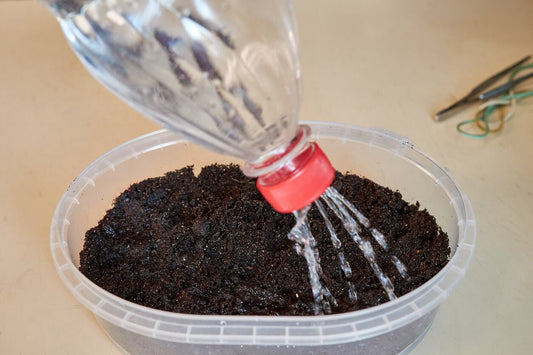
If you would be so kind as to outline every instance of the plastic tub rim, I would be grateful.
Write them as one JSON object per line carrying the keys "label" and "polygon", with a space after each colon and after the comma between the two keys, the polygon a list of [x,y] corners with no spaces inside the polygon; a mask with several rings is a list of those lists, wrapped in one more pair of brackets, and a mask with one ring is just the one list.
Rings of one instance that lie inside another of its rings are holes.
{"label": "plastic tub rim", "polygon": [[[155,131],[130,140],[112,149],[98,158],[85,168],[72,183],[60,200],[53,216],[50,231],[50,239],[52,255],[57,272],[76,299],[95,314],[111,323],[142,335],[180,342],[220,344],[248,344],[241,341],[244,336],[238,336],[232,342],[232,337],[224,334],[225,329],[248,327],[254,327],[251,344],[262,344],[260,335],[255,335],[255,327],[283,328],[287,330],[279,342],[273,343],[269,341],[267,345],[292,345],[291,339],[308,339],[310,344],[335,344],[368,338],[389,332],[420,318],[434,309],[446,298],[464,275],[472,258],[476,231],[474,215],[470,203],[458,185],[445,169],[403,137],[395,135],[391,132],[338,123],[313,121],[304,123],[313,127],[313,137],[343,138],[326,131],[333,129],[339,129],[346,132],[344,139],[353,131],[357,131],[386,139],[413,150],[423,158],[440,168],[443,177],[450,180],[457,190],[459,207],[465,214],[462,218],[458,215],[459,223],[463,222],[464,226],[459,228],[459,234],[456,251],[444,268],[425,284],[393,301],[361,310],[331,315],[313,316],[297,316],[205,315],[195,315],[169,312],[150,308],[127,301],[102,289],[84,276],[72,262],[66,241],[62,239],[63,229],[68,228],[68,220],[65,219],[77,194],[76,188],[85,183],[81,178],[99,162],[104,161],[122,151],[137,145],[150,147],[139,152],[138,155],[170,145],[191,143],[190,141],[165,130]],[[353,332],[352,336],[343,337],[336,334],[326,335],[322,334],[290,335],[292,328],[341,327],[352,326]],[[208,334],[182,334],[162,331],[159,327],[173,321],[180,321],[188,332],[192,328],[220,329],[220,337],[214,337],[212,331]],[[411,306],[412,312],[393,320],[387,319],[387,315],[398,309]],[[380,324],[365,331],[356,329],[357,323],[381,319]],[[455,278],[444,290],[440,284],[453,268],[457,268]],[[413,303],[436,290],[438,294],[419,306],[412,308]],[[465,247],[467,255],[461,269],[456,266],[460,253]],[[97,304],[93,303],[81,290],[96,294],[101,298]],[[125,315],[121,317],[109,311],[109,307],[114,308]],[[134,155],[124,159],[117,164],[136,156]],[[161,144],[154,145],[152,141],[157,141]],[[188,320],[193,325],[185,325]],[[133,321],[138,318],[143,321]],[[251,324],[262,322],[266,324]]]}

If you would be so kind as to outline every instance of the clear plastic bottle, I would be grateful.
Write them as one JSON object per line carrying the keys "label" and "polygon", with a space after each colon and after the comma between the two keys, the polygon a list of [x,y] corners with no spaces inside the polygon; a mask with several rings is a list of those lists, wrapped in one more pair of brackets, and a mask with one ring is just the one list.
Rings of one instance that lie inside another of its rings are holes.
{"label": "clear plastic bottle", "polygon": [[297,39],[291,3],[286,0],[251,1],[242,0],[42,0],[54,13],[75,53],[92,75],[111,91],[150,119],[210,149],[246,160],[243,170],[248,176],[258,176],[258,187],[268,201],[280,212],[289,212],[303,207],[320,196],[333,180],[333,169],[317,144],[308,142],[309,130],[306,126],[298,126],[301,74],[297,50]]}

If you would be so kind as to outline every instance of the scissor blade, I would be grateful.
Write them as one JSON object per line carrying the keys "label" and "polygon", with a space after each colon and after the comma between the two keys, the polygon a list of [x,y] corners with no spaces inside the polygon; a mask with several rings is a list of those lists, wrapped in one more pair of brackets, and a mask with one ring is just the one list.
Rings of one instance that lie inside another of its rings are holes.
{"label": "scissor blade", "polygon": [[518,84],[528,79],[533,77],[533,73],[531,73],[518,78],[517,78],[512,81],[497,87],[491,90],[481,94],[478,96],[480,100],[486,100],[497,96],[506,92]]}
{"label": "scissor blade", "polygon": [[434,119],[436,121],[441,121],[449,117],[451,113],[462,106],[467,103],[467,99],[466,101],[465,98],[463,98],[435,114]]}

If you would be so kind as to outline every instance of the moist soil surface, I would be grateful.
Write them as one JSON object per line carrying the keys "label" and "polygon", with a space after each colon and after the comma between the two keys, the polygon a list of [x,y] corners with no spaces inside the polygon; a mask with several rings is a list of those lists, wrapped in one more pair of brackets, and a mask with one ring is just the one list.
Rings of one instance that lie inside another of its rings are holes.
{"label": "moist soil surface", "polygon": [[[124,299],[153,308],[181,313],[229,315],[314,315],[314,301],[310,287],[306,260],[295,251],[294,244],[287,236],[294,224],[294,216],[275,212],[255,188],[255,180],[243,175],[236,165],[212,165],[206,167],[196,176],[191,166],[134,184],[121,194],[97,226],[87,231],[84,247],[80,254],[80,271],[100,287]],[[382,269],[392,282],[398,297],[425,283],[447,264],[450,252],[447,235],[439,228],[434,218],[417,204],[409,204],[402,200],[401,194],[353,174],[337,174],[333,186],[357,207],[386,238],[388,250],[384,250],[364,227],[360,235],[371,241]],[[358,310],[387,302],[389,298],[361,252],[331,212],[330,218],[342,243],[342,250],[353,271],[353,276],[347,280],[339,265],[337,251],[332,245],[326,225],[315,206],[308,214],[312,231],[317,243],[323,272],[322,281],[339,303],[331,312],[338,313]],[[402,277],[392,260],[394,255],[406,265],[408,277]],[[347,284],[349,280],[355,287],[357,300],[349,299]]]}

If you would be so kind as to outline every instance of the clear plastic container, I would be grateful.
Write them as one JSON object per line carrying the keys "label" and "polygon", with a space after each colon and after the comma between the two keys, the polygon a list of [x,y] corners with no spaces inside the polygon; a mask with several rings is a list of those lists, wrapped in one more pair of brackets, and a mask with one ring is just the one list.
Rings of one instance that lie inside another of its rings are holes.
{"label": "clear plastic container", "polygon": [[406,139],[385,131],[332,123],[309,122],[313,135],[338,170],[356,172],[402,193],[405,199],[411,202],[419,201],[423,207],[436,217],[438,223],[449,236],[452,255],[448,264],[433,278],[417,289],[393,301],[371,308],[342,314],[304,317],[244,316],[213,316],[178,314],[143,307],[121,299],[101,289],[81,274],[77,269],[85,231],[94,226],[112,204],[113,199],[132,183],[192,164],[199,168],[213,162],[236,162],[231,158],[208,151],[167,131],[160,131],[137,138],[112,150],[87,167],[74,181],[61,199],[54,214],[51,227],[51,251],[59,275],[73,295],[94,314],[98,322],[119,348],[128,353],[159,354],[269,354],[276,353],[299,354],[395,354],[408,351],[422,339],[432,323],[438,308],[464,275],[473,254],[476,230],[474,215],[469,201],[447,170],[420,151]]}

